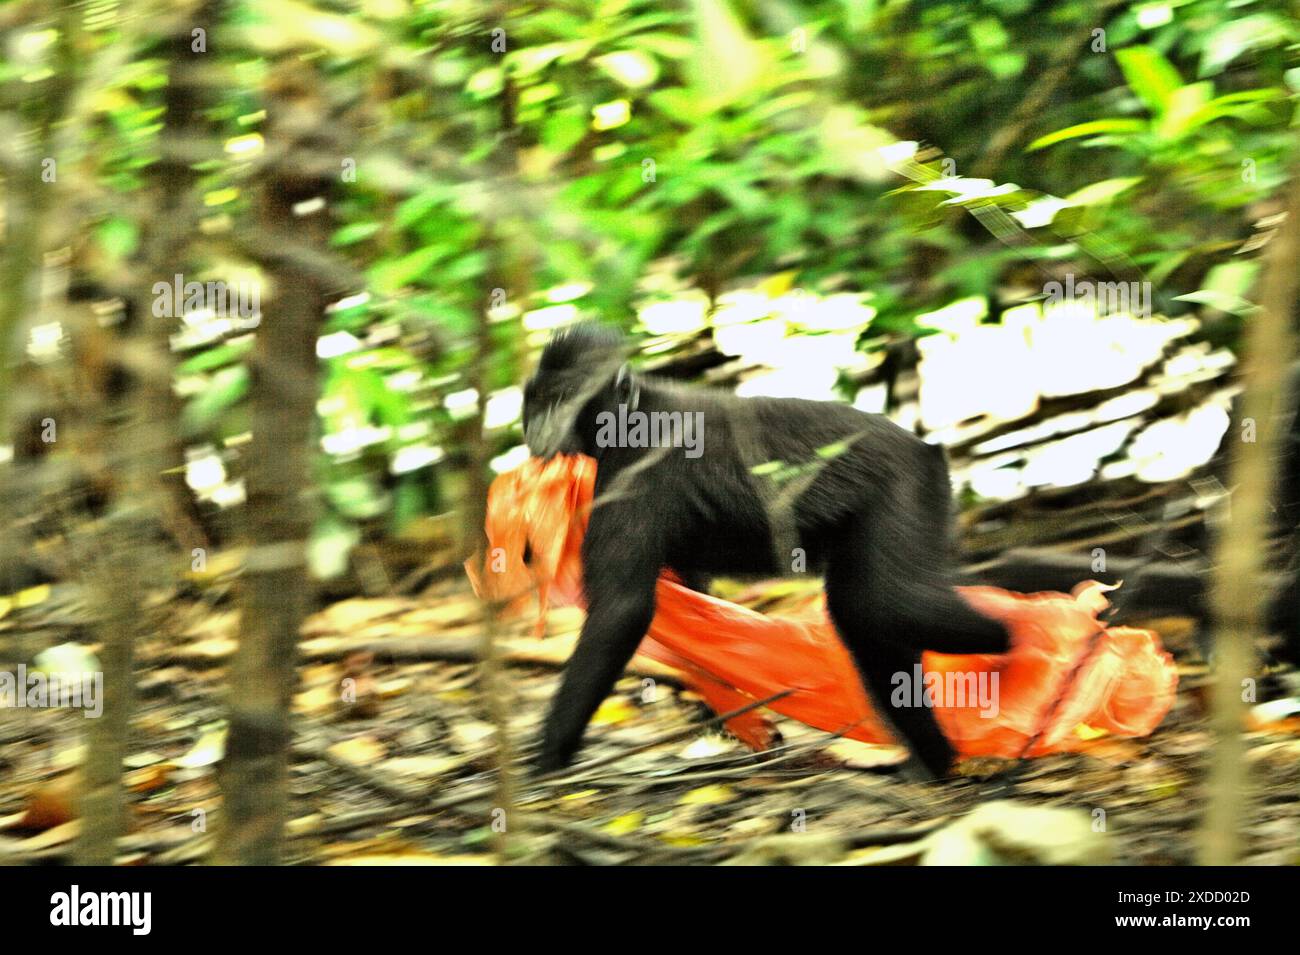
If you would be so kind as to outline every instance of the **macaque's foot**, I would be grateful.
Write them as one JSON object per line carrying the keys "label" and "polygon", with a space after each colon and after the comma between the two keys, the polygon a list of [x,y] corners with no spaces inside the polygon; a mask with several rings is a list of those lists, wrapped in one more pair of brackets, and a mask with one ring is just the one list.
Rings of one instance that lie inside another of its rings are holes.
{"label": "macaque's foot", "polygon": [[535,778],[559,771],[570,765],[568,761],[552,753],[548,753],[544,750],[540,750],[528,761],[528,778]]}
{"label": "macaque's foot", "polygon": [[942,784],[951,777],[949,772],[943,771],[936,766],[929,766],[919,758],[912,756],[900,765],[897,770],[899,778],[909,782],[927,784]]}

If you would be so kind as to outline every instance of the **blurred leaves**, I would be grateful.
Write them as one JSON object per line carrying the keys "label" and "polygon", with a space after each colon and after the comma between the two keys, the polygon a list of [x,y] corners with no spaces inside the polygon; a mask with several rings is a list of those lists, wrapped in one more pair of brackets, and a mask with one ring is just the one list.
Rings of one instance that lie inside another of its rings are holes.
{"label": "blurred leaves", "polygon": [[[451,501],[442,491],[470,434],[445,403],[475,388],[480,315],[490,313],[489,352],[481,368],[489,392],[521,381],[534,347],[553,325],[590,316],[632,328],[646,306],[690,299],[689,335],[703,333],[717,297],[781,273],[797,288],[868,295],[873,317],[855,347],[863,352],[931,332],[917,318],[970,295],[991,300],[1043,284],[1042,269],[1140,268],[1169,306],[1248,313],[1248,292],[1223,264],[1283,177],[1300,88],[1296,22],[1288,7],[1264,0],[1236,7],[1213,0],[1098,7],[1083,0],[856,4],[835,0],[698,0],[670,7],[650,0],[580,0],[576,5],[511,7],[377,0],[353,4],[271,0],[230,4],[230,29],[208,37],[214,143],[187,158],[202,174],[198,251],[212,275],[258,270],[226,248],[255,208],[268,94],[291,92],[305,113],[293,160],[307,163],[335,122],[356,122],[364,132],[334,213],[333,253],[368,284],[330,313],[321,331],[320,476],[328,509],[317,534],[337,554],[351,549],[360,527],[397,527]],[[137,47],[88,97],[73,160],[59,164],[78,199],[68,209],[75,269],[110,280],[135,266],[150,229],[136,211],[146,172],[160,160],[168,81],[150,37],[108,10],[79,39],[87,56],[130,42]],[[229,446],[247,433],[247,360],[258,321],[275,317],[176,317],[184,429],[190,439],[217,443],[233,483],[241,476]],[[58,84],[58,29],[50,18],[19,16],[0,62],[0,83],[15,106],[16,143],[65,119],[49,113]],[[514,422],[480,436],[494,457],[519,446]],[[298,56],[325,66],[309,84],[290,66]],[[551,302],[555,287],[582,287],[581,295]],[[1003,139],[998,169],[977,168]],[[881,157],[903,145],[913,151],[898,163]]]}

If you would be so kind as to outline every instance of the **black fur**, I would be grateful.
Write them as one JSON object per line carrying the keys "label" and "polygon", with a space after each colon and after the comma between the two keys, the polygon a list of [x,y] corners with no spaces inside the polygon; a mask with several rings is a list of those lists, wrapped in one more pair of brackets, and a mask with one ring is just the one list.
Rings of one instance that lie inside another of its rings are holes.
{"label": "black fur", "polygon": [[[582,552],[589,614],[547,719],[538,768],[547,771],[570,763],[591,715],[610,690],[642,639],[654,613],[654,581],[665,566],[694,581],[715,574],[790,574],[794,557],[783,550],[796,546],[806,552],[808,569],[825,568],[829,613],[862,673],[864,685],[931,775],[942,776],[949,770],[954,753],[927,707],[890,707],[891,677],[900,670],[910,675],[923,649],[955,653],[998,653],[1008,649],[1004,627],[974,612],[953,592],[947,572],[951,491],[944,453],[888,420],[838,403],[742,397],[627,375],[619,336],[592,326],[578,326],[553,339],[525,390],[525,430],[533,453],[582,452],[597,458],[596,498]],[[631,401],[640,412],[703,412],[703,453],[692,459],[682,448],[598,447],[598,415]],[[787,535],[772,526],[773,502],[789,484],[753,474],[752,467],[774,461],[811,467],[789,500]],[[817,453],[839,442],[843,450],[828,457]]]}

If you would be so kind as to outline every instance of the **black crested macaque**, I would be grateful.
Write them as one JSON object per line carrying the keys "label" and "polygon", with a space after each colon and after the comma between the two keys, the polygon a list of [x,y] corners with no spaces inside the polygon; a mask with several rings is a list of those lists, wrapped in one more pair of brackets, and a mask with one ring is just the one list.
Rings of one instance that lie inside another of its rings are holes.
{"label": "black crested macaque", "polygon": [[[595,499],[582,552],[588,616],[547,718],[536,769],[545,773],[571,763],[592,713],[610,691],[645,634],[654,614],[656,578],[667,567],[688,581],[714,574],[789,574],[805,560],[807,568],[824,568],[828,612],[861,672],[864,686],[930,776],[943,777],[951,769],[954,753],[929,707],[890,707],[895,673],[911,677],[924,649],[952,653],[1000,653],[1009,649],[1005,628],[968,607],[953,590],[947,573],[951,489],[944,452],[887,419],[837,403],[795,399],[750,398],[633,375],[627,368],[622,336],[595,324],[582,324],[558,333],[543,351],[537,371],[525,387],[524,436],[532,454],[583,453],[598,459]],[[646,446],[657,422],[681,421],[682,426],[660,436],[684,440]],[[773,461],[796,469],[784,483],[753,470]],[[621,426],[639,419],[648,427]]]}

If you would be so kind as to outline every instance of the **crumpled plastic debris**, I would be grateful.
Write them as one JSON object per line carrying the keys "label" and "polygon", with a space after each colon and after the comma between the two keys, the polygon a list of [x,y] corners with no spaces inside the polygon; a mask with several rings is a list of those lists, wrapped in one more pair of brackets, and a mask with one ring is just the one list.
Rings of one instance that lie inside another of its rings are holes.
{"label": "crumpled plastic debris", "polygon": [[[1106,585],[1085,580],[1071,593],[1020,594],[982,585],[956,589],[978,611],[1007,625],[1012,647],[1005,655],[924,654],[921,674],[898,674],[895,692],[903,703],[934,706],[938,721],[960,756],[1016,757],[1036,734],[1029,756],[1073,750],[1101,734],[1136,738],[1150,734],[1171,708],[1177,687],[1176,667],[1153,631],[1101,624],[1097,617],[1108,605]],[[685,588],[667,571],[657,582],[655,616],[638,652],[681,671],[684,683],[720,714],[791,688],[795,692],[768,705],[771,710],[811,726],[868,743],[893,743],[896,739],[864,691],[851,656],[839,639],[819,596],[797,610],[766,614]],[[581,544],[593,495],[596,461],[570,454],[545,460],[535,458],[497,477],[490,488],[486,524],[489,551],[482,560],[465,564],[477,592],[520,613],[537,595],[539,637],[544,632],[546,608],[552,603],[582,606]],[[726,727],[753,749],[767,749],[776,737],[773,723],[760,709],[730,720]]]}

